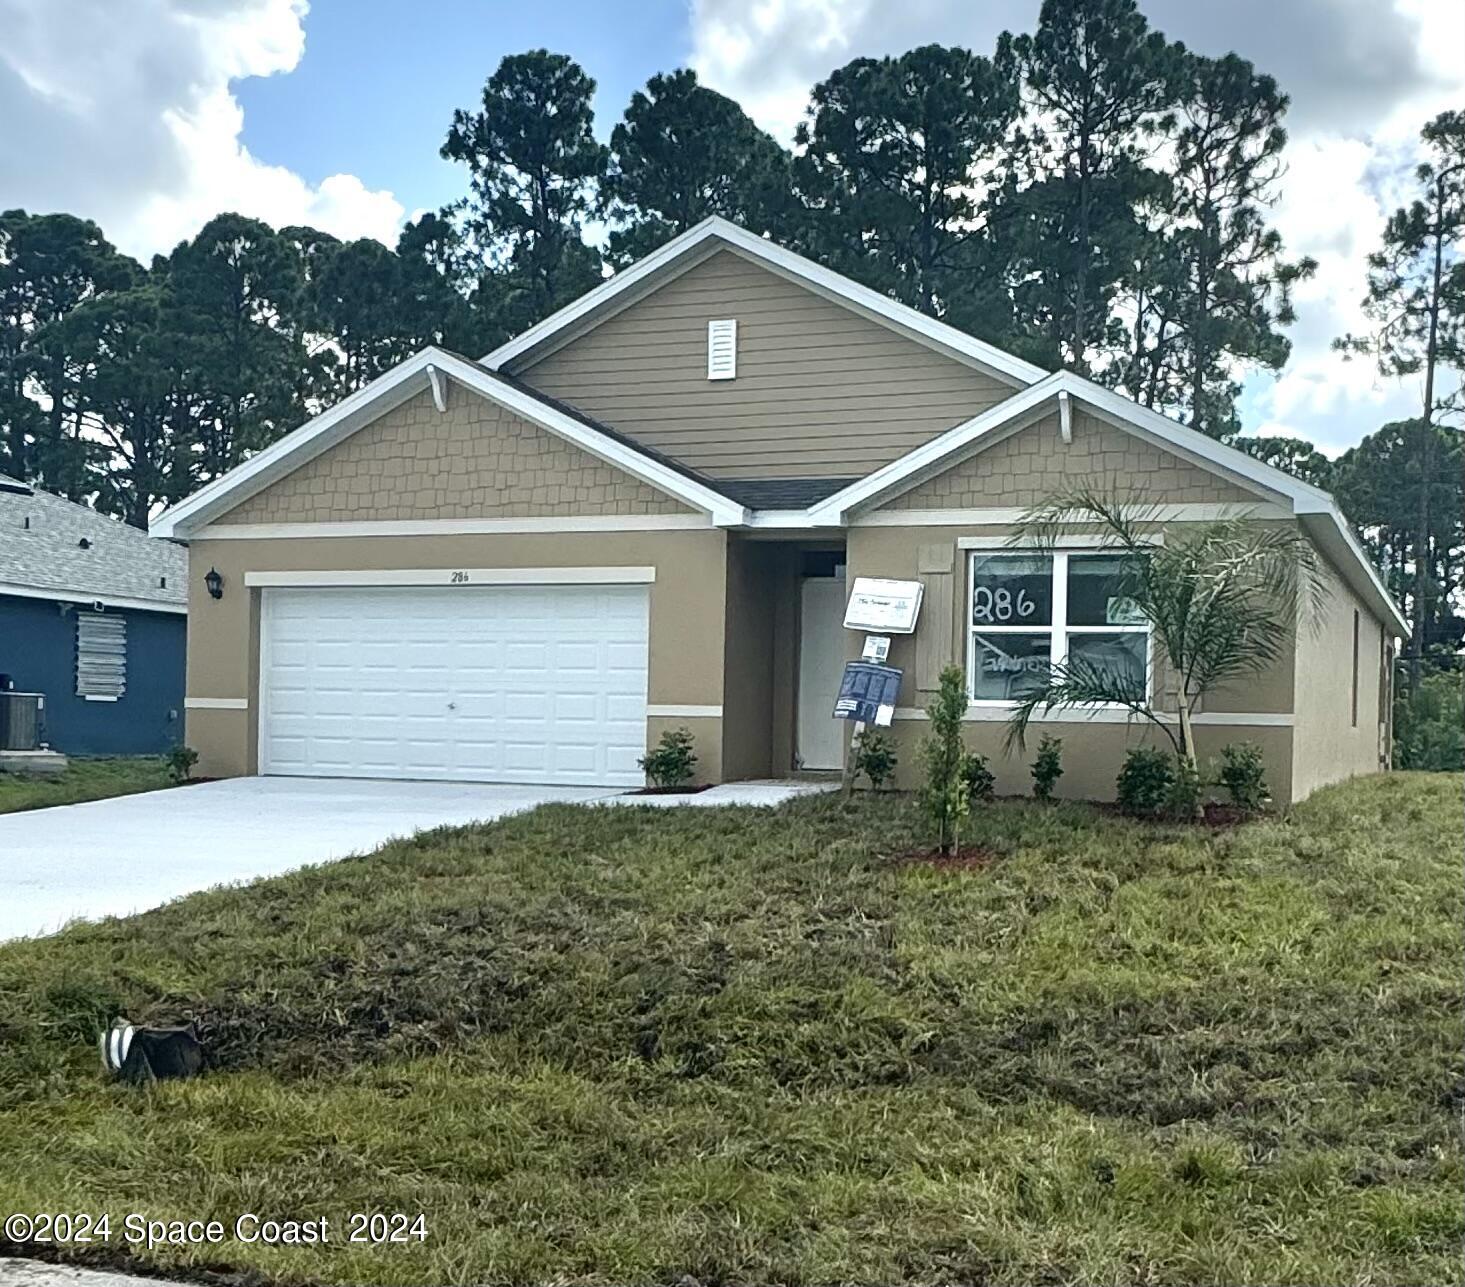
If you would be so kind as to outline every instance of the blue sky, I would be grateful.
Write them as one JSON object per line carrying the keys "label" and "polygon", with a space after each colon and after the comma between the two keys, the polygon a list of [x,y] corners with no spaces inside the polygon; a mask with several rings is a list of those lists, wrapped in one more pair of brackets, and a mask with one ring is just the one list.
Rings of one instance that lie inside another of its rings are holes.
{"label": "blue sky", "polygon": [[290,74],[240,81],[234,92],[244,109],[243,143],[255,154],[292,169],[313,184],[342,171],[356,175],[370,188],[391,189],[409,210],[439,207],[464,193],[462,169],[437,156],[455,109],[476,103],[484,81],[503,55],[541,46],[573,56],[597,81],[595,108],[597,134],[606,139],[629,98],[655,72],[686,63],[690,32],[686,5],[678,0],[635,0],[634,4],[587,3],[577,0],[514,4],[445,0],[418,7],[377,0],[315,0],[307,19],[304,57]]}
{"label": "blue sky", "polygon": [[[687,64],[787,144],[815,83],[854,57],[894,54],[931,41],[990,51],[999,32],[1033,28],[1040,0],[540,0],[538,4],[441,0],[415,5],[380,0],[0,0],[0,209],[64,210],[95,219],[119,248],[140,257],[167,251],[219,211],[236,210],[274,224],[310,224],[345,238],[368,236],[392,243],[404,219],[464,195],[465,175],[436,155],[455,108],[472,106],[502,55],[540,46],[572,55],[598,82],[597,129],[606,138],[633,90],[655,72]],[[1465,3],[1458,0],[1138,0],[1154,27],[1206,54],[1234,50],[1274,76],[1290,96],[1288,165],[1271,218],[1291,255],[1316,257],[1319,273],[1298,291],[1293,357],[1281,375],[1251,374],[1242,405],[1249,431],[1302,435],[1335,453],[1387,421],[1417,413],[1418,382],[1382,381],[1365,362],[1344,363],[1329,345],[1338,334],[1361,329],[1367,253],[1375,247],[1386,215],[1405,197],[1421,126],[1439,111],[1465,103]]]}

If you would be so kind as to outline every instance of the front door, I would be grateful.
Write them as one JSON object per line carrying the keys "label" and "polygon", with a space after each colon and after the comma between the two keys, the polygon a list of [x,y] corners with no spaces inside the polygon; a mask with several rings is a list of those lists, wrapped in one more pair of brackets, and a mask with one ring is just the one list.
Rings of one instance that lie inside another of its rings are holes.
{"label": "front door", "polygon": [[798,697],[797,752],[799,767],[812,770],[840,770],[843,758],[843,723],[832,716],[844,665],[846,641],[842,623],[845,607],[845,578],[841,575],[834,577],[810,577],[802,579]]}

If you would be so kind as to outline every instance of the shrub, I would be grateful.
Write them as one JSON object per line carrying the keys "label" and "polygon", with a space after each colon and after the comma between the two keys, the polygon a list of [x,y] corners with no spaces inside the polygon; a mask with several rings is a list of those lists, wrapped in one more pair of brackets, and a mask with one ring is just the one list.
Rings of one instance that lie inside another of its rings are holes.
{"label": "shrub", "polygon": [[1128,752],[1116,780],[1117,801],[1125,812],[1142,816],[1158,816],[1169,804],[1171,790],[1175,780],[1175,757],[1169,753],[1153,747],[1133,747]]}
{"label": "shrub", "polygon": [[1253,742],[1227,744],[1222,753],[1216,780],[1226,789],[1232,803],[1242,809],[1254,812],[1263,809],[1270,801],[1270,793],[1265,779],[1262,751]]}
{"label": "shrub", "polygon": [[1172,818],[1182,821],[1202,819],[1204,815],[1201,803],[1202,782],[1197,765],[1186,756],[1175,756],[1173,768],[1173,777],[1165,796],[1165,811]]}
{"label": "shrub", "polygon": [[854,748],[854,770],[856,775],[863,773],[869,780],[873,789],[879,791],[893,775],[898,762],[893,738],[877,729],[866,729],[857,737]]}
{"label": "shrub", "polygon": [[1397,768],[1443,771],[1465,770],[1465,693],[1462,689],[1462,674],[1451,669],[1424,676],[1412,691],[1401,692],[1395,703],[1394,718],[1395,764]]}
{"label": "shrub", "polygon": [[961,726],[968,704],[964,671],[955,665],[944,668],[940,676],[938,693],[927,708],[931,729],[921,748],[927,777],[920,798],[923,807],[937,830],[939,848],[952,856],[958,851],[960,827],[969,810],[968,786],[963,771],[966,754],[961,741]]}
{"label": "shrub", "polygon": [[961,761],[961,776],[966,788],[968,801],[990,801],[994,796],[995,776],[988,766],[986,757],[976,753],[966,753]]}
{"label": "shrub", "polygon": [[1063,774],[1061,759],[1062,740],[1045,734],[1041,739],[1031,770],[1034,796],[1040,800],[1051,800],[1056,782]]}
{"label": "shrub", "polygon": [[693,749],[694,739],[689,729],[684,727],[664,732],[656,748],[637,761],[655,787],[672,788],[683,785],[691,779],[698,758]]}
{"label": "shrub", "polygon": [[194,748],[181,744],[171,747],[165,756],[171,779],[177,785],[189,780],[192,770],[199,758],[199,754]]}

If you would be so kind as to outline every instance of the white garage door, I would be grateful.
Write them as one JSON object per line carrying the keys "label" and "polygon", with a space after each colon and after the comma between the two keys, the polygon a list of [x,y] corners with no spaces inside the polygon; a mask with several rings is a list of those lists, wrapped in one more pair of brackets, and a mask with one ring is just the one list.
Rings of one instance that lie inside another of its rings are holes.
{"label": "white garage door", "polygon": [[261,632],[261,771],[270,774],[639,786],[645,780],[636,763],[645,746],[648,602],[644,585],[424,588],[269,589],[264,592]]}

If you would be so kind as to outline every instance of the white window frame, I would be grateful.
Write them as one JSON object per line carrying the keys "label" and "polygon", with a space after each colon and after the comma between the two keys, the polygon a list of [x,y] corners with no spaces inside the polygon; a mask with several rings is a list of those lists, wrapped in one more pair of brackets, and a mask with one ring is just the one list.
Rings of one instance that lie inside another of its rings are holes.
{"label": "white window frame", "polygon": [[[976,635],[1037,635],[1047,632],[1050,636],[1049,664],[1056,667],[1067,661],[1070,635],[1092,634],[1142,633],[1146,636],[1144,689],[1147,696],[1152,695],[1155,671],[1153,627],[1151,623],[1128,625],[1074,625],[1067,622],[1069,561],[1071,556],[1114,556],[1124,552],[1095,546],[1060,548],[1051,551],[1005,546],[999,549],[967,545],[965,604],[966,687],[968,706],[972,708],[1013,709],[1018,703],[1013,700],[975,697]],[[975,563],[978,558],[1047,558],[1051,560],[1051,612],[1049,625],[977,625],[972,618],[976,584]],[[1118,703],[1093,703],[1083,709],[1104,710],[1129,709]]]}

